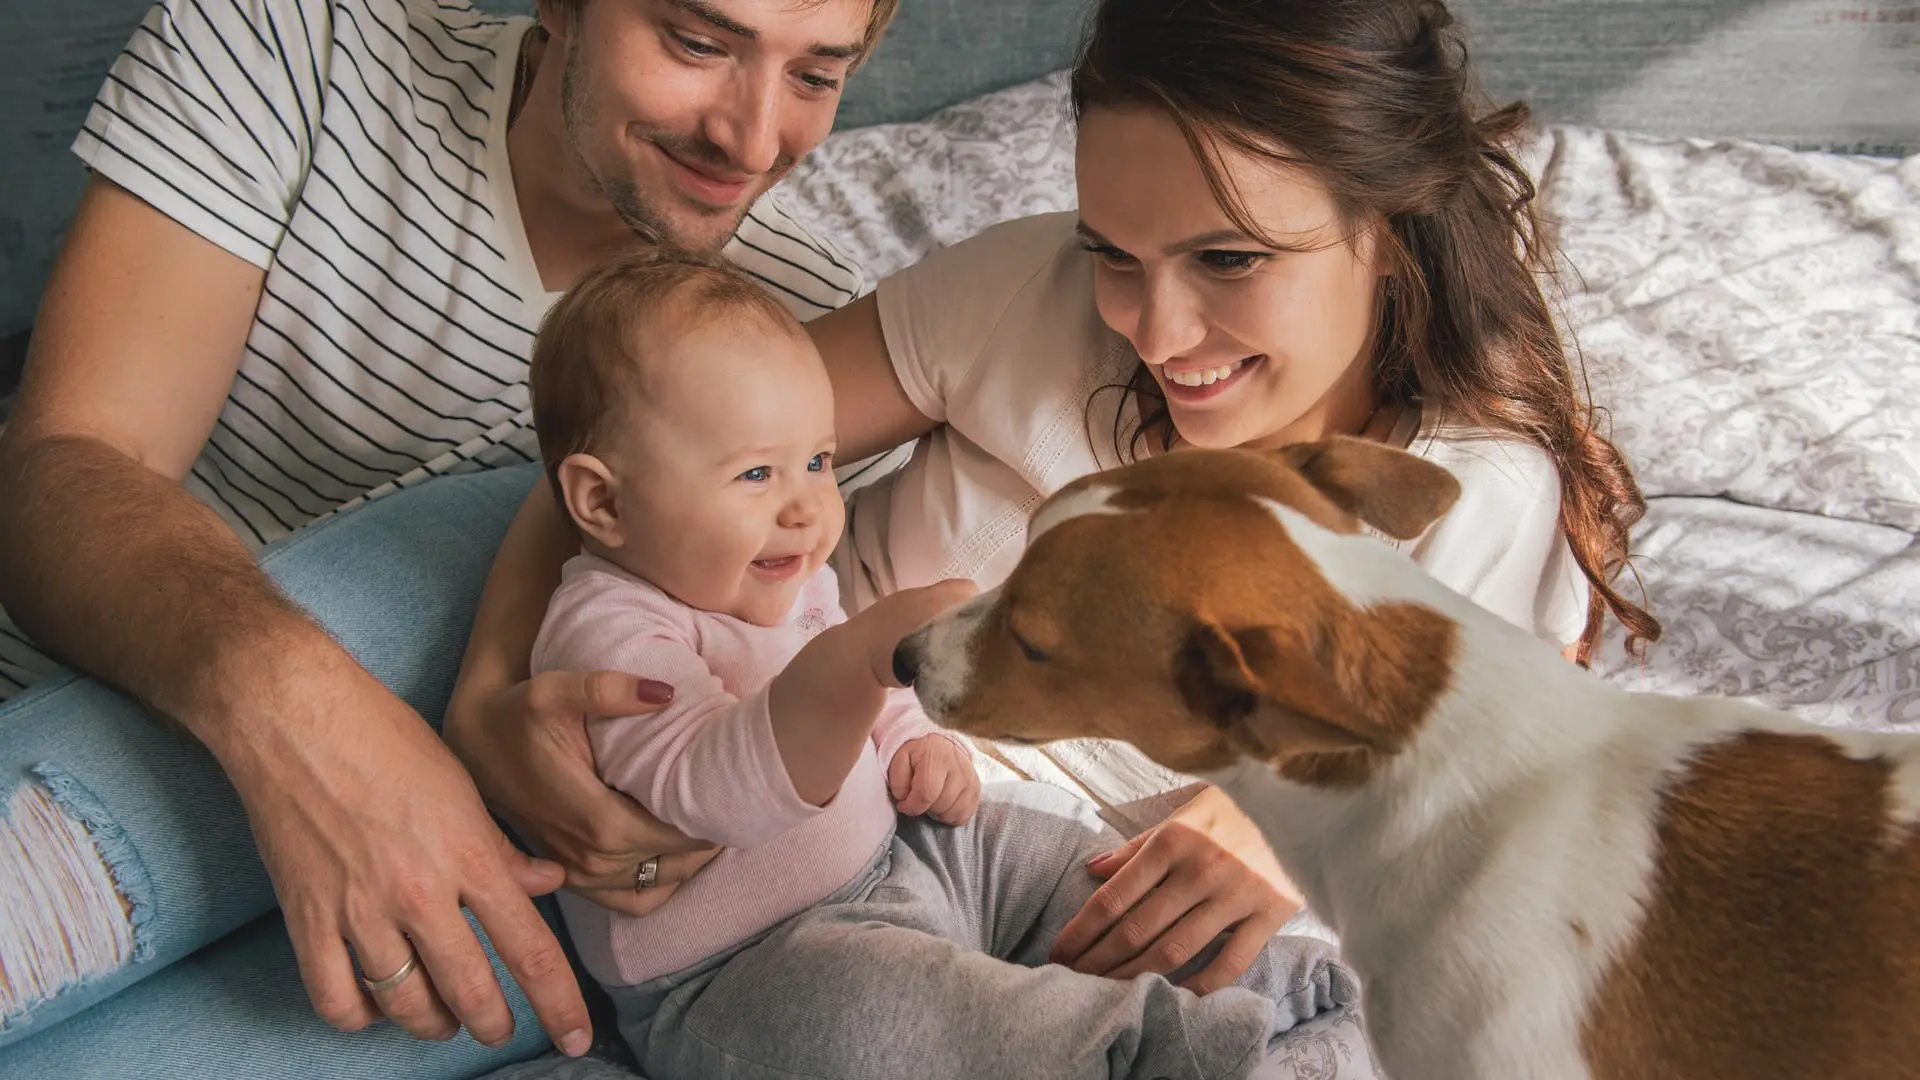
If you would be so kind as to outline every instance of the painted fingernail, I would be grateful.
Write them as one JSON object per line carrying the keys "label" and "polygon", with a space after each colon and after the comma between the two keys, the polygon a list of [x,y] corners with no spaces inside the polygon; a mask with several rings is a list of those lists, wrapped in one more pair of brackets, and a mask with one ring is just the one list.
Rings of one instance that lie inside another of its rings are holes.
{"label": "painted fingernail", "polygon": [[673,701],[675,694],[674,687],[666,683],[649,679],[640,679],[638,685],[637,696],[642,702],[657,705],[666,705]]}
{"label": "painted fingernail", "polygon": [[557,1045],[564,1054],[569,1057],[578,1057],[582,1055],[590,1048],[591,1040],[589,1033],[583,1029],[575,1029],[564,1034],[557,1041]]}

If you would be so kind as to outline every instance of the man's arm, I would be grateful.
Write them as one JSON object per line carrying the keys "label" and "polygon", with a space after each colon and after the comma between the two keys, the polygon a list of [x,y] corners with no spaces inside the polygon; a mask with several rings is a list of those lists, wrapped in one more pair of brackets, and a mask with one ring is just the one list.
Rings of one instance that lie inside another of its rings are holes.
{"label": "man's arm", "polygon": [[[42,645],[181,722],[215,753],[243,800],[283,905],[310,995],[323,1017],[344,1028],[362,1027],[384,1013],[418,1036],[450,1035],[459,1020],[487,1043],[509,1038],[512,1017],[460,908],[466,900],[558,1039],[584,1049],[588,1021],[576,982],[526,893],[557,886],[557,872],[526,862],[494,827],[466,776],[429,727],[281,595],[231,530],[180,486],[211,430],[234,376],[265,280],[263,272],[98,176],[81,201],[42,305],[20,398],[0,443],[0,602]],[[424,971],[374,1002],[358,985],[344,943],[351,941],[370,969],[396,970],[416,948]]]}
{"label": "man's arm", "polygon": [[231,741],[232,702],[222,700],[243,672],[219,672],[220,662],[244,662],[236,646],[278,637],[284,646],[316,632],[274,589],[231,529],[180,485],[208,437],[234,375],[265,277],[260,269],[197,236],[111,183],[95,178],[86,190],[45,294],[19,399],[0,444],[0,599],[36,641],[67,661],[112,682],[186,726],[217,752]]}

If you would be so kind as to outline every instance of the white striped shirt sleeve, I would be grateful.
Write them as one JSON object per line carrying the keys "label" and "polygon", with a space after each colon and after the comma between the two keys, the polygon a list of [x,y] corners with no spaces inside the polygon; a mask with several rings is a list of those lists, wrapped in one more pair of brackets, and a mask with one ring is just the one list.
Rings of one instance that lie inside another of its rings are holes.
{"label": "white striped shirt sleeve", "polygon": [[329,5],[322,0],[159,0],[150,10],[113,67],[72,148],[88,166],[212,242],[265,269],[281,241],[308,171],[319,123],[331,34]]}

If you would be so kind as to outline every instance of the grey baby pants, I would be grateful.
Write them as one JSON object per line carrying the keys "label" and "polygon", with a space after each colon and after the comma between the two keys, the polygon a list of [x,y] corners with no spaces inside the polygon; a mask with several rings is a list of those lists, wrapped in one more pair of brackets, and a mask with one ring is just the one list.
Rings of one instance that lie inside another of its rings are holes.
{"label": "grey baby pants", "polygon": [[1303,937],[1276,937],[1239,985],[1201,998],[1156,975],[1122,981],[1077,973],[1046,961],[1053,940],[1099,884],[1084,867],[1088,858],[1121,842],[1088,805],[1055,787],[1024,783],[988,785],[974,820],[958,828],[907,818],[867,871],[834,896],[727,952],[636,987],[609,987],[624,1035],[649,1080],[1105,1080],[1230,1080],[1267,1074],[1261,1065],[1271,1041],[1298,1024],[1352,1004],[1356,984],[1323,941]]}

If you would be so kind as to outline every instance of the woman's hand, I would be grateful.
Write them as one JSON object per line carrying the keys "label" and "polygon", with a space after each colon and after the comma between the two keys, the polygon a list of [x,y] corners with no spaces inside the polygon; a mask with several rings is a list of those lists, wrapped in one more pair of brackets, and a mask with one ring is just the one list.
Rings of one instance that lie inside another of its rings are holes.
{"label": "woman's hand", "polygon": [[1209,786],[1165,821],[1088,865],[1092,874],[1107,879],[1062,931],[1050,958],[1084,973],[1127,979],[1143,972],[1169,975],[1199,953],[1226,929],[1233,931],[1212,963],[1180,984],[1202,995],[1229,986],[1248,970],[1268,941],[1303,905],[1255,825],[1219,789]]}
{"label": "woman's hand", "polygon": [[[612,910],[639,917],[655,909],[719,851],[666,826],[629,797],[604,785],[596,772],[587,733],[588,719],[654,712],[672,701],[672,687],[617,672],[592,673],[548,672],[501,690],[470,687],[449,706],[442,736],[466,766],[485,800],[528,844],[566,869],[565,887]],[[652,887],[636,887],[641,864],[659,858]]]}

